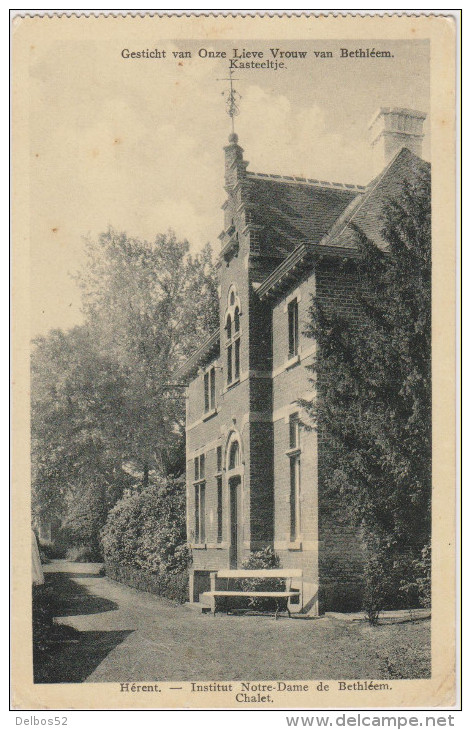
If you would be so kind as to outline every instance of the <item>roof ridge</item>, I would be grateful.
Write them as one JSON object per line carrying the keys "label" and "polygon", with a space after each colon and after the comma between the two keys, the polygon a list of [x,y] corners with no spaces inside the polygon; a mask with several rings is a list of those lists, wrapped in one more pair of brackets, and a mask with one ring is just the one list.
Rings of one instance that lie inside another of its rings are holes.
{"label": "roof ridge", "polygon": [[349,191],[365,191],[367,186],[354,184],[334,182],[322,180],[306,178],[298,176],[292,176],[273,174],[259,173],[248,171],[246,176],[249,178],[267,179],[276,182],[301,184],[308,185],[312,187],[319,187],[331,189],[341,189]]}

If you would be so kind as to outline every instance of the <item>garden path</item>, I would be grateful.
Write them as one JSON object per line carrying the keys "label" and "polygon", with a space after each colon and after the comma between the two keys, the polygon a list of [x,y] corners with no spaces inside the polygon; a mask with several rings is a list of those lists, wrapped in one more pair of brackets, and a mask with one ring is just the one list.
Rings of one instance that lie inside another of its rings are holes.
{"label": "garden path", "polygon": [[[99,575],[100,565],[53,561],[45,567],[46,580],[54,582],[63,607],[56,621],[74,628],[80,632],[74,642],[59,652],[57,670],[61,676],[48,681],[126,682],[210,680],[333,679],[388,678],[395,663],[390,651],[399,651],[402,663],[411,648],[427,646],[429,639],[429,623],[424,622],[391,626],[370,627],[365,624],[347,624],[330,619],[282,618],[277,621],[271,616],[250,616],[204,615],[156,596],[138,591]],[[411,672],[417,671],[411,655]],[[425,670],[423,660],[419,671]]]}

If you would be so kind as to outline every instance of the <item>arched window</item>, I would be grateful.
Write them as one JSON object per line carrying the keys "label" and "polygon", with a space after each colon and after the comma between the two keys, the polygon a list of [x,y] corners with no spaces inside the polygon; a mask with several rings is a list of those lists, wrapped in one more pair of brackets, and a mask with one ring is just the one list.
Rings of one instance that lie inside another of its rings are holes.
{"label": "arched window", "polygon": [[231,285],[228,295],[228,305],[226,311],[226,363],[227,385],[230,385],[238,381],[240,377],[240,301],[235,286]]}
{"label": "arched window", "polygon": [[236,307],[234,313],[234,329],[235,333],[238,333],[240,329],[239,309],[240,308]]}
{"label": "arched window", "polygon": [[237,468],[240,464],[240,449],[238,441],[233,441],[230,446],[229,454],[229,458],[228,469],[231,470]]}

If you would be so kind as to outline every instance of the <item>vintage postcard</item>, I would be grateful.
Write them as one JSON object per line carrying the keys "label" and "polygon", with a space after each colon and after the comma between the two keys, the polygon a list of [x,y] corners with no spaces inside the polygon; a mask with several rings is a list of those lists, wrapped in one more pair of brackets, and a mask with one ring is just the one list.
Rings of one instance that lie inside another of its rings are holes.
{"label": "vintage postcard", "polygon": [[235,15],[19,15],[12,20],[13,190],[13,706],[17,709],[228,708],[232,709],[453,707],[456,701],[455,444],[455,18],[445,15]]}

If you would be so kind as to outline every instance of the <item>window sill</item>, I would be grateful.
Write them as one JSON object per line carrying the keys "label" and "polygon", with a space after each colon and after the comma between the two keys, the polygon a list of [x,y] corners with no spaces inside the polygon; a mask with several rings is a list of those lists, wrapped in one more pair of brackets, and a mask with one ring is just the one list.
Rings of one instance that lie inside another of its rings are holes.
{"label": "window sill", "polygon": [[297,539],[299,540],[288,541],[287,544],[287,549],[290,551],[302,551],[302,543],[301,539]]}
{"label": "window sill", "polygon": [[214,416],[218,413],[217,408],[214,408],[210,410],[205,412],[202,417],[202,421],[204,422],[208,420]]}
{"label": "window sill", "polygon": [[206,545],[207,549],[227,549],[228,545],[226,542],[220,541],[222,542],[207,543]]}
{"label": "window sill", "polygon": [[224,393],[230,390],[234,387],[240,383],[240,378],[237,378],[230,383],[226,385],[224,389]]}
{"label": "window sill", "polygon": [[295,366],[300,363],[301,358],[299,353],[296,354],[288,359],[284,366],[284,369],[287,370]]}
{"label": "window sill", "polygon": [[198,550],[202,550],[207,548],[207,544],[205,543],[190,543],[190,548],[193,549]]}
{"label": "window sill", "polygon": [[300,447],[296,447],[291,449],[290,449],[285,452],[286,456],[292,457],[290,456],[296,456],[301,454],[301,449]]}

